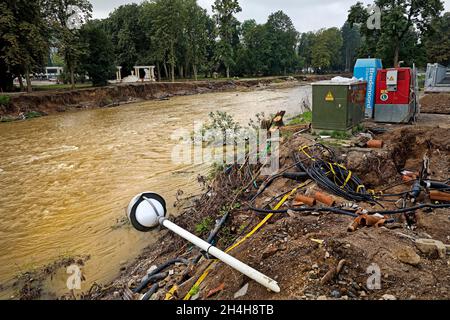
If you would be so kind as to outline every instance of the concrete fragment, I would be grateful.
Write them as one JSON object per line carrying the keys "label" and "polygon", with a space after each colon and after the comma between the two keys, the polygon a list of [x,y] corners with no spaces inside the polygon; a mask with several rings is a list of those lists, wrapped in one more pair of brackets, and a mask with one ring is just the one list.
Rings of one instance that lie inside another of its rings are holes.
{"label": "concrete fragment", "polygon": [[446,256],[447,251],[447,247],[440,241],[428,239],[419,239],[415,241],[417,248],[424,254],[431,256],[436,253],[440,257],[438,258],[444,259]]}
{"label": "concrete fragment", "polygon": [[234,299],[235,299],[245,296],[247,294],[249,286],[248,282],[247,284],[234,294]]}
{"label": "concrete fragment", "polygon": [[395,251],[397,259],[403,263],[413,266],[417,266],[420,264],[421,260],[420,256],[416,254],[416,252],[411,248],[402,248],[402,249]]}
{"label": "concrete fragment", "polygon": [[278,252],[279,250],[279,248],[273,244],[270,244],[264,251],[262,257],[264,259],[266,259],[272,256]]}
{"label": "concrete fragment", "polygon": [[394,301],[398,299],[393,295],[387,294],[386,294],[382,296],[382,300],[387,300]]}

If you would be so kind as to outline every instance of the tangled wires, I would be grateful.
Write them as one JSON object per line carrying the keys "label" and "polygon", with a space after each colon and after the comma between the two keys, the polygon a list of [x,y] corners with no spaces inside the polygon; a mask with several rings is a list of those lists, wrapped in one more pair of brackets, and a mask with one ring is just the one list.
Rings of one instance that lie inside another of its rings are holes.
{"label": "tangled wires", "polygon": [[337,158],[333,150],[321,144],[317,144],[313,146],[305,146],[300,149],[300,153],[296,152],[293,153],[294,160],[297,164],[298,169],[305,172],[322,188],[338,196],[349,200],[358,202],[362,201],[372,203],[378,203],[375,196],[375,192],[369,192],[359,178],[355,176],[352,172],[342,165],[337,162]]}

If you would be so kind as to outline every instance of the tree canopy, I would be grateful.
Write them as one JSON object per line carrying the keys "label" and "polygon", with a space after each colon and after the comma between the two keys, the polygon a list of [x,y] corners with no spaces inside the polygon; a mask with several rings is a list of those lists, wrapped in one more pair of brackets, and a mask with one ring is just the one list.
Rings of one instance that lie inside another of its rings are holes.
{"label": "tree canopy", "polygon": [[[194,0],[150,0],[137,4],[133,3],[118,7],[105,19],[91,22],[92,4],[87,0],[3,0],[0,5],[0,90],[12,90],[14,78],[27,80],[27,87],[31,89],[31,74],[42,72],[47,62],[51,65],[65,65],[66,80],[74,85],[75,81],[89,76],[95,85],[104,85],[113,75],[115,66],[122,66],[122,76],[130,75],[135,65],[155,65],[158,80],[169,80],[174,81],[178,78],[197,79],[201,77],[211,77],[216,73],[226,77],[287,75],[304,72],[326,72],[351,71],[357,57],[380,57],[386,66],[397,65],[401,59],[407,65],[414,63],[423,67],[428,62],[450,63],[450,13],[443,13],[442,0],[373,0],[381,11],[381,29],[372,28],[366,23],[372,14],[363,3],[358,2],[350,8],[347,21],[339,28],[335,27],[313,31],[297,30],[287,12],[279,11],[270,14],[265,22],[258,22],[252,19],[241,22],[237,18],[242,9],[238,0],[214,0],[211,15]],[[75,16],[78,20],[79,26],[71,20]]]}

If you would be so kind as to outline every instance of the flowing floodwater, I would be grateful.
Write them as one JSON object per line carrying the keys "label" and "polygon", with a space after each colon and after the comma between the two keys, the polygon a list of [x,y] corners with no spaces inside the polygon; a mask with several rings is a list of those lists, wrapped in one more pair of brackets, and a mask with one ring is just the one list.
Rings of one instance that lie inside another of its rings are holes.
{"label": "flowing floodwater", "polygon": [[[121,266],[138,256],[142,249],[152,243],[156,237],[150,234],[141,234],[121,224],[125,216],[125,208],[133,196],[144,191],[155,191],[165,196],[169,203],[169,211],[173,206],[176,192],[181,189],[192,196],[201,192],[196,177],[207,172],[207,165],[174,165],[171,160],[172,148],[178,143],[170,139],[171,133],[180,128],[193,129],[194,121],[207,120],[210,112],[218,110],[230,113],[244,125],[256,114],[262,111],[269,114],[285,109],[290,116],[301,112],[301,99],[311,96],[310,86],[246,92],[218,93],[173,98],[167,101],[151,101],[109,109],[102,109],[56,115],[22,122],[0,124],[0,299],[12,298],[14,294],[10,284],[19,273],[44,266],[62,257],[87,255],[91,256],[83,270],[85,278],[82,289],[87,290],[94,282],[103,283],[110,281],[118,274]],[[67,292],[66,281],[68,276],[64,270],[46,284],[46,291],[60,295]]]}

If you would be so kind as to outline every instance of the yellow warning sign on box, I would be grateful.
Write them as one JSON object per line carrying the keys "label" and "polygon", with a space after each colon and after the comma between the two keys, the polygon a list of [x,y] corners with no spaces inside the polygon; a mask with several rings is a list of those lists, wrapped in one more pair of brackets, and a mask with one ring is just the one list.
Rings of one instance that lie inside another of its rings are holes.
{"label": "yellow warning sign on box", "polygon": [[325,99],[325,101],[331,102],[334,101],[334,97],[331,91],[329,91]]}

